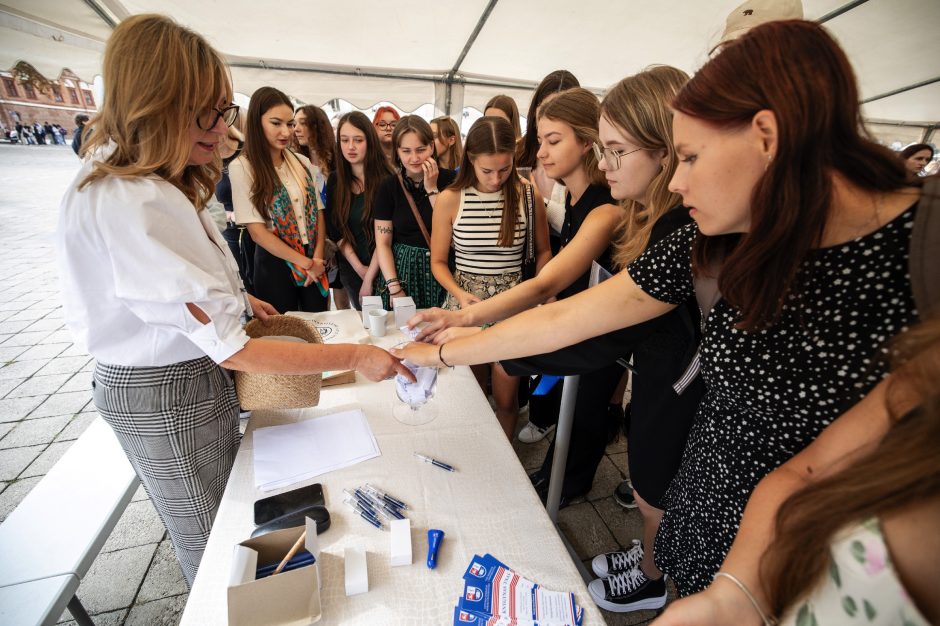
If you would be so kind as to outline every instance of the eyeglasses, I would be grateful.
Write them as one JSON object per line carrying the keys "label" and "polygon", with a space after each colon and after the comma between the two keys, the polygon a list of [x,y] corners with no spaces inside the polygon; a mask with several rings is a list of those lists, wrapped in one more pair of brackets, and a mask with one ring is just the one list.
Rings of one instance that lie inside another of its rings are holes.
{"label": "eyeglasses", "polygon": [[223,119],[227,126],[231,126],[237,118],[239,110],[238,105],[232,104],[220,110],[214,107],[197,115],[196,120],[197,125],[201,130],[208,131],[215,127],[219,119]]}
{"label": "eyeglasses", "polygon": [[390,128],[394,130],[398,122],[396,121],[387,122],[383,120],[374,124],[380,129],[385,130],[386,128]]}
{"label": "eyeglasses", "polygon": [[598,162],[604,160],[611,171],[618,170],[621,165],[621,158],[628,155],[646,149],[642,148],[637,148],[628,152],[606,148],[604,148],[595,142],[593,148]]}

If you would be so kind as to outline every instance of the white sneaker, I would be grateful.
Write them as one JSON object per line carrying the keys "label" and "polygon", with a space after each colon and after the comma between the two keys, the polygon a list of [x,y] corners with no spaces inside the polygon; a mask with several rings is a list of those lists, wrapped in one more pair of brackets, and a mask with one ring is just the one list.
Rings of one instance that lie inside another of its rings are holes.
{"label": "white sneaker", "polygon": [[601,578],[606,578],[610,576],[631,570],[637,567],[642,559],[643,555],[643,548],[640,540],[634,539],[629,550],[625,551],[610,552],[596,556],[592,561],[592,569],[595,575]]}
{"label": "white sneaker", "polygon": [[555,425],[554,424],[544,429],[537,426],[530,421],[519,431],[518,439],[520,442],[528,444],[535,443],[541,440],[555,429]]}

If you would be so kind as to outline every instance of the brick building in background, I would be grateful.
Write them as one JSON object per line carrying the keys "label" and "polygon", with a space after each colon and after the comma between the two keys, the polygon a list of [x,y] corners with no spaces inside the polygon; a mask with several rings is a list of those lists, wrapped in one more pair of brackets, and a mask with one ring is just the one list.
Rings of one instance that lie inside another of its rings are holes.
{"label": "brick building in background", "polygon": [[0,71],[0,130],[4,131],[16,126],[17,120],[24,125],[36,123],[58,124],[69,131],[69,139],[75,127],[74,119],[77,114],[84,113],[91,117],[98,112],[91,85],[83,81],[69,69],[63,69],[57,79],[48,81],[48,88],[43,92],[30,82],[22,82],[15,68],[8,71]]}

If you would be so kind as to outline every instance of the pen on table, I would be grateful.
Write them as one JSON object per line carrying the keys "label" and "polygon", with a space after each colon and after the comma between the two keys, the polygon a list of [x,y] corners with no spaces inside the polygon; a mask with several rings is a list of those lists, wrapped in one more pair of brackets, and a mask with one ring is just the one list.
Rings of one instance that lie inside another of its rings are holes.
{"label": "pen on table", "polygon": [[358,503],[361,507],[374,516],[377,517],[377,503],[370,499],[358,489],[351,491],[348,489],[343,489],[343,493],[350,499]]}
{"label": "pen on table", "polygon": [[355,491],[356,498],[361,502],[365,501],[370,506],[382,514],[388,519],[405,519],[405,516],[396,508],[390,505],[373,494],[370,494],[358,488]]}
{"label": "pen on table", "polygon": [[366,490],[372,493],[394,507],[405,510],[409,509],[408,505],[401,501],[380,490],[366,482],[365,486]]}
{"label": "pen on table", "polygon": [[363,519],[375,527],[381,530],[383,527],[382,522],[366,511],[355,502],[347,499],[343,501]]}
{"label": "pen on table", "polygon": [[453,466],[415,452],[414,455],[417,458],[425,462],[450,472],[455,472],[456,470]]}

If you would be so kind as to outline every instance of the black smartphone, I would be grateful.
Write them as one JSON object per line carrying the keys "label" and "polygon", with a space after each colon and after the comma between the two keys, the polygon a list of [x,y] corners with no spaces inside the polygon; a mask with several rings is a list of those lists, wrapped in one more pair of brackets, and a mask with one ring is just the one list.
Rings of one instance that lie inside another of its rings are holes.
{"label": "black smartphone", "polygon": [[321,483],[311,485],[259,500],[254,503],[254,525],[264,524],[274,519],[313,505],[324,505],[324,499]]}

